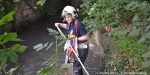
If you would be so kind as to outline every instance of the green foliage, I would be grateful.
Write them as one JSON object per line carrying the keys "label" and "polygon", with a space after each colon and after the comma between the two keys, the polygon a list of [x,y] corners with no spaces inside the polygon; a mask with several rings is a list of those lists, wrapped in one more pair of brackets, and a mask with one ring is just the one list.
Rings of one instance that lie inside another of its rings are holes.
{"label": "green foliage", "polygon": [[[10,41],[17,41],[15,42],[20,41],[24,41],[22,39],[18,38],[17,37],[17,33],[15,32],[8,32],[10,33],[5,33],[2,35],[0,35],[0,45],[4,48],[0,49],[0,70],[4,70],[5,74],[8,75],[6,74],[12,75],[13,71],[17,69],[17,67],[13,69],[12,68],[9,72],[8,70],[8,74],[5,70],[5,68],[7,64],[7,61],[9,61],[16,64],[18,67],[18,57],[16,53],[19,52],[17,53],[22,53],[26,50],[27,46],[22,45],[18,44],[14,44],[14,45],[8,48],[4,47],[6,46],[4,45]],[[9,13],[3,17],[2,18],[0,21],[0,26],[1,26],[13,20],[13,16],[15,12],[13,11]]]}
{"label": "green foliage", "polygon": [[142,55],[142,57],[147,58],[149,58],[150,56],[150,51],[147,52]]}
{"label": "green foliage", "polygon": [[[27,47],[27,46],[22,45],[18,44],[14,44],[12,47],[8,48],[7,48],[3,45],[7,43],[7,42],[12,40],[13,39],[19,39],[15,37],[17,37],[17,34],[15,33],[7,33],[3,35],[0,35],[0,46],[1,44],[4,48],[5,49],[1,49],[0,53],[0,57],[1,65],[0,67],[4,69],[6,64],[7,60],[9,60],[13,63],[17,64],[18,60],[18,56],[17,56],[16,52],[20,53],[24,52]],[[14,40],[16,41],[20,41],[20,39],[18,40]]]}
{"label": "green foliage", "polygon": [[27,47],[27,46],[22,45],[18,44],[15,44],[11,47],[10,48],[11,50],[18,53],[23,53]]}
{"label": "green foliage", "polygon": [[13,75],[13,72],[18,69],[18,66],[16,66],[16,67],[11,69],[7,72],[8,74],[9,75]]}
{"label": "green foliage", "polygon": [[147,59],[142,66],[142,68],[146,68],[150,67],[150,63],[149,65],[150,61],[150,50],[146,52],[141,56]]}
{"label": "green foliage", "polygon": [[60,73],[64,72],[68,70],[69,69],[65,68],[60,69],[54,66],[50,66],[50,67],[42,69],[39,73],[38,75],[55,75],[53,74],[62,75]]}
{"label": "green foliage", "polygon": [[47,28],[48,32],[50,32],[49,35],[53,35],[57,40],[65,40],[64,37],[60,37],[58,34],[58,31],[54,30],[50,28]]}
{"label": "green foliage", "polygon": [[[113,41],[116,43],[111,46],[106,50],[105,49],[104,59],[104,63],[103,68],[105,68],[105,70],[109,70],[111,72],[120,72],[118,73],[125,72],[132,72],[130,71],[138,72],[139,70],[140,68],[141,70],[141,66],[144,60],[143,61],[143,57],[141,57],[144,52],[147,51],[147,46],[142,44],[136,44],[136,41],[131,39],[132,38],[128,38],[124,36],[120,37],[119,37],[115,40]],[[144,71],[146,70],[142,70],[142,72]]]}
{"label": "green foliage", "polygon": [[[36,51],[39,51],[45,48],[46,48],[47,51],[53,44],[53,41],[51,44],[47,43],[43,45],[42,43],[38,44],[33,47],[33,49],[36,49]],[[49,45],[49,46],[46,45],[50,44]]]}
{"label": "green foliage", "polygon": [[37,5],[39,5],[43,6],[46,0],[38,0],[37,3]]}
{"label": "green foliage", "polygon": [[0,18],[1,18],[7,14],[9,12],[10,12],[15,9],[16,4],[21,0],[0,0]]}
{"label": "green foliage", "polygon": [[[16,13],[15,12],[11,10],[16,10],[16,6],[19,5],[17,3],[21,0],[0,0],[0,17],[2,20],[1,21],[6,21],[4,22],[1,23],[0,21],[0,25],[0,27],[2,23],[4,23],[2,27],[5,31],[9,31],[7,30],[11,28],[9,27],[10,25],[13,24],[16,25],[14,23],[16,22],[11,20],[12,19],[13,19],[14,16],[12,16]],[[8,25],[7,22],[8,24],[7,20],[8,22],[9,20],[13,22],[9,22],[9,26]],[[12,18],[8,18],[9,17],[10,17]],[[5,23],[5,27],[4,25]],[[6,14],[7,14],[7,15],[6,16]],[[5,16],[5,17],[4,18],[4,16]],[[2,34],[2,33],[1,32],[1,34]]]}
{"label": "green foliage", "polygon": [[17,66],[18,64],[18,57],[16,53],[16,52],[21,53],[22,53],[26,50],[27,46],[22,45],[18,44],[14,44],[14,45],[8,48],[7,48],[3,45],[5,44],[9,41],[13,41],[11,40],[16,41],[24,41],[18,38],[17,37],[16,39],[17,35],[16,33],[7,33],[3,35],[0,35],[0,46],[1,44],[4,48],[5,49],[0,49],[0,62],[1,66],[0,64],[1,69],[3,69],[4,70],[6,66],[7,62],[8,61],[9,61],[16,64]]}
{"label": "green foliage", "polygon": [[[59,10],[63,8],[64,8],[65,5],[68,5],[68,2],[70,2],[70,0],[45,0],[47,1],[41,0],[42,3],[41,3],[43,6],[41,10],[41,13],[45,15],[46,13],[46,15],[50,15],[54,14]],[[44,2],[45,2],[45,3],[44,4]]]}
{"label": "green foliage", "polygon": [[13,0],[13,2],[19,2],[21,0]]}
{"label": "green foliage", "polygon": [[48,32],[50,32],[49,35],[54,35],[56,37],[54,38],[58,37],[57,34],[58,36],[58,31],[54,30],[50,28],[47,28]]}
{"label": "green foliage", "polygon": [[[148,12],[150,11],[149,8],[149,4],[144,1],[145,2],[141,2],[136,0],[129,1],[125,0],[112,0],[114,1],[110,0],[103,0],[93,1],[91,0],[87,2],[86,0],[83,0],[84,3],[81,6],[82,10],[84,11],[83,14],[84,16],[86,12],[86,15],[88,15],[83,21],[90,32],[91,31],[94,29],[99,29],[104,26],[107,25],[111,26],[112,27],[117,27],[121,25],[124,25],[125,23],[129,23],[133,24],[130,26],[137,26],[135,27],[144,26],[142,27],[147,26],[149,21],[146,21],[146,20],[148,17]],[[140,21],[142,20],[143,22]]]}
{"label": "green foliage", "polygon": [[9,12],[8,14],[1,18],[0,22],[0,26],[1,26],[7,23],[8,22],[13,20],[13,15],[16,13],[13,11]]}
{"label": "green foliage", "polygon": [[[56,75],[54,74],[58,75],[62,75],[60,73],[64,72],[68,70],[67,68],[61,68],[61,69],[57,67],[58,58],[60,54],[60,52],[62,49],[62,47],[67,40],[68,40],[70,39],[65,39],[61,36],[59,36],[57,31],[50,28],[47,28],[47,29],[49,33],[49,35],[53,35],[56,39],[56,47],[54,50],[56,51],[56,53],[46,60],[42,65],[44,65],[48,66],[43,68],[36,73],[39,75]],[[43,44],[41,43],[34,46],[33,49],[36,49],[36,51],[42,50],[42,49],[46,48],[46,50],[49,50],[51,48],[52,50],[51,46],[53,45],[53,42],[50,43],[50,45],[48,41],[47,43]],[[58,44],[57,45],[58,41],[57,40],[64,40]]]}
{"label": "green foliage", "polygon": [[9,41],[24,41],[18,38],[17,37],[17,33],[13,32],[11,33],[5,33],[2,35],[0,35],[0,45],[2,45],[8,42]]}
{"label": "green foliage", "polygon": [[57,52],[46,61],[42,64],[45,65],[47,65],[47,67],[43,68],[39,71],[38,70],[38,75],[52,75],[56,74],[57,75],[68,70],[67,68],[61,68],[61,69],[56,66],[57,64],[58,59],[61,49],[55,51]]}
{"label": "green foliage", "polygon": [[[105,63],[104,65],[105,69],[109,69],[111,71],[115,71],[119,72],[126,71],[130,72],[133,71],[139,71],[139,67],[140,69],[140,71],[146,71],[150,69],[149,59],[145,60],[142,56],[142,54],[146,52],[149,48],[150,49],[150,25],[149,27],[150,19],[150,13],[149,15],[150,9],[150,4],[144,0],[87,0],[83,0],[83,4],[81,6],[81,10],[83,11],[82,15],[84,16],[83,24],[84,23],[86,27],[89,32],[93,31],[95,29],[100,29],[104,27],[104,26],[108,26],[113,27],[113,31],[106,33],[114,39],[114,45],[109,47],[109,49],[105,51],[104,62]],[[142,64],[143,62],[146,62],[143,64],[144,66],[143,68]]]}
{"label": "green foliage", "polygon": [[5,12],[4,14],[4,8],[2,2],[3,4],[3,0],[0,0],[0,11],[1,15],[0,13],[0,19],[3,15],[4,17]]}
{"label": "green foliage", "polygon": [[142,68],[148,68],[150,65],[150,59],[149,59],[147,60],[146,60],[142,66]]}

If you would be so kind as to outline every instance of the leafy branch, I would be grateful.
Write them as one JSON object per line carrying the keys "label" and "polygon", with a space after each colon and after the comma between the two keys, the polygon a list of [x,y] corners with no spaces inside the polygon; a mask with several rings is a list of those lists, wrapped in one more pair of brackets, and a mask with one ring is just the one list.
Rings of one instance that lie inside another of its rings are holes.
{"label": "leafy branch", "polygon": [[[49,35],[53,35],[56,39],[55,43],[56,41],[56,48],[54,49],[56,53],[53,55],[42,64],[43,65],[47,65],[47,67],[43,68],[39,71],[38,72],[37,71],[38,75],[50,75],[57,74],[57,75],[68,70],[67,68],[63,68],[59,69],[57,66],[58,58],[60,54],[60,52],[62,49],[62,45],[64,45],[64,43],[68,40],[70,39],[65,39],[60,36],[59,36],[57,31],[50,28],[47,28],[47,29],[49,33]],[[34,46],[33,48],[37,50],[35,51],[38,51],[44,49],[49,50],[53,44],[53,43],[52,41],[49,45],[49,41],[48,43],[44,44],[41,43]],[[62,42],[59,43],[59,45],[57,40],[62,40]]]}
{"label": "leafy branch", "polygon": [[[18,57],[16,53],[22,53],[26,50],[27,46],[22,45],[18,44],[14,44],[14,45],[8,48],[4,45],[10,41],[14,41],[17,42],[24,41],[22,39],[18,38],[17,37],[17,33],[15,32],[8,32],[10,33],[5,33],[2,35],[0,35],[0,45],[2,45],[3,49],[0,49],[0,70],[3,70],[4,71],[6,75],[9,74],[11,75],[14,70],[16,70],[16,68],[19,68],[21,73],[22,73],[22,75],[24,74],[23,73],[19,67],[18,62]],[[13,20],[14,11],[13,11],[9,13],[3,17],[0,21],[0,26],[4,25],[4,24]],[[7,61],[9,61],[16,64],[18,67],[17,67],[13,70],[11,70],[7,73],[5,69],[5,68],[7,65]]]}

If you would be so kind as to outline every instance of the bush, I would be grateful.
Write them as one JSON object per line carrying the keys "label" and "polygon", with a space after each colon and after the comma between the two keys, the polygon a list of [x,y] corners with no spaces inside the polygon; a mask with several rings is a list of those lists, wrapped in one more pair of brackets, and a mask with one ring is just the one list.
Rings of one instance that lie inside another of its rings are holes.
{"label": "bush", "polygon": [[106,33],[114,39],[114,44],[111,46],[110,46],[108,50],[105,50],[105,54],[104,59],[105,65],[104,63],[105,70],[108,69],[110,70],[108,71],[126,72],[137,71],[147,71],[150,67],[149,68],[150,65],[146,63],[148,65],[145,68],[141,67],[145,60],[149,60],[142,57],[143,53],[144,53],[150,49],[150,34],[150,24],[149,26],[150,20],[150,13],[149,15],[150,9],[150,5],[147,1],[141,0],[87,0],[83,0],[84,3],[81,6],[81,10],[83,11],[82,16],[83,14],[85,19],[83,21],[89,31],[90,32],[96,29],[98,30],[105,26],[108,26],[113,27],[113,31],[109,32],[111,33]]}

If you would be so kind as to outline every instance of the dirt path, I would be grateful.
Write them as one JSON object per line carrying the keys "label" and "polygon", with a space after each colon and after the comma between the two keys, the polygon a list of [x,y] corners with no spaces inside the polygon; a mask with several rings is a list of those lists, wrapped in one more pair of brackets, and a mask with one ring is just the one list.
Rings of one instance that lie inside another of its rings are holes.
{"label": "dirt path", "polygon": [[[55,26],[54,25],[55,22],[62,22],[62,20],[60,16],[60,14],[59,12],[55,14],[57,15],[49,16],[48,16],[41,18],[34,22],[29,24],[28,26],[24,26],[22,30],[18,32],[18,37],[26,41],[20,43],[27,46],[29,46],[25,52],[21,54],[17,54],[19,55],[19,64],[20,64],[22,69],[24,73],[24,75],[37,75],[37,71],[41,69],[44,66],[41,66],[42,63],[52,56],[55,52],[52,48],[55,48],[55,38],[51,35],[47,35],[49,34],[47,30],[47,28],[52,28],[57,30]],[[94,72],[98,72],[97,71],[101,65],[101,58],[99,54],[95,54],[95,50],[96,51],[93,47],[90,47],[90,48],[87,60],[86,59],[85,65],[87,69],[90,73],[90,75],[98,75]],[[48,42],[50,43],[53,42],[53,45],[51,49],[47,50],[42,50],[38,52],[37,52],[32,48],[37,44],[42,43],[44,44]],[[57,65],[61,66],[64,61],[65,58],[63,50],[62,49],[59,59],[59,64]],[[16,75],[22,75],[17,71],[13,74]],[[15,65],[13,64],[9,64],[7,65],[12,67]],[[9,46],[13,44],[14,43],[10,43],[6,46]],[[65,32],[67,31],[63,30],[64,33],[67,33]]]}

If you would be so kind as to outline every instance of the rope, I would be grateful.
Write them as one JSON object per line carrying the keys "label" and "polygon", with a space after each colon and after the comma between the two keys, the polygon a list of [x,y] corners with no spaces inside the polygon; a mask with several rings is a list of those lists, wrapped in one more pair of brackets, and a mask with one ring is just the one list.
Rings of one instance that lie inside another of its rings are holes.
{"label": "rope", "polygon": [[[85,67],[76,53],[72,47],[67,40],[67,44],[72,48],[73,52],[77,58],[83,68],[87,75],[89,75],[89,74]],[[65,35],[64,35],[58,26],[57,24],[56,26],[58,30],[61,35],[62,36],[66,39]]]}

